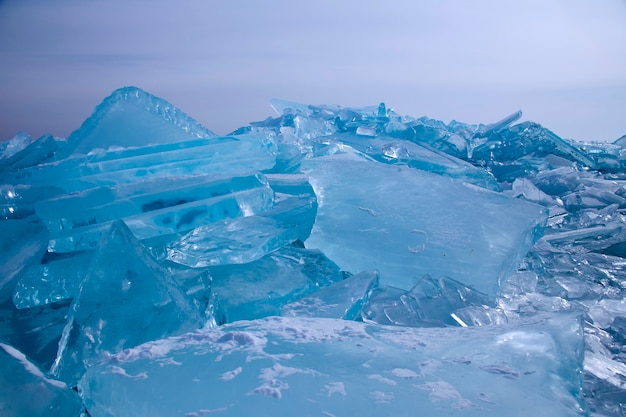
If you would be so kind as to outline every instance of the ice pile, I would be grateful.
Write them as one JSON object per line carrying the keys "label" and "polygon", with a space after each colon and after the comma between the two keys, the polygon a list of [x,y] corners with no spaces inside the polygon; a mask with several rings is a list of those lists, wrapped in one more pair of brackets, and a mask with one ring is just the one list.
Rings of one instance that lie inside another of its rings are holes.
{"label": "ice pile", "polygon": [[487,126],[400,116],[385,106],[346,108],[273,101],[278,117],[252,123],[220,138],[173,106],[135,87],[126,87],[109,96],[67,140],[46,136],[34,141],[23,132],[0,147],[0,416],[89,416],[326,415],[468,415],[623,416],[626,411],[626,227],[626,154],[624,137],[612,144],[583,144],[564,140],[534,122],[517,123],[521,111]]}

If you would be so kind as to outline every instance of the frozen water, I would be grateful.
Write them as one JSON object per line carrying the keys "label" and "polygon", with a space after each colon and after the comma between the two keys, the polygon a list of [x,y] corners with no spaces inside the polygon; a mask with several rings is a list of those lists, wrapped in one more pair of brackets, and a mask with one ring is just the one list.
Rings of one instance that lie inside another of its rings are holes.
{"label": "frozen water", "polygon": [[83,409],[82,402],[76,393],[65,384],[47,376],[21,352],[9,345],[0,342],[0,414],[4,416],[19,417],[57,417],[78,416]]}
{"label": "frozen water", "polygon": [[209,270],[213,278],[213,288],[219,303],[224,322],[257,318],[280,314],[282,306],[330,285],[343,279],[344,275],[336,265],[320,252],[294,246],[286,246],[249,264],[235,264],[210,267]]}
{"label": "frozen water", "polygon": [[391,286],[377,289],[362,310],[361,317],[363,321],[387,325],[395,325],[413,327],[469,326],[507,323],[507,317],[503,311],[494,307],[487,296],[452,279],[442,276],[436,279],[426,275],[412,288],[408,292]]}
{"label": "frozen water", "polygon": [[118,147],[140,147],[164,143],[184,141],[189,139],[215,136],[215,134],[166,101],[150,94],[136,87],[125,87],[115,91],[101,103],[79,129],[71,134],[68,138],[69,150],[76,154],[87,153],[95,149],[106,149]]}
{"label": "frozen water", "polygon": [[[211,414],[254,415],[260,410],[275,415],[416,415],[496,415],[511,414],[623,416],[626,405],[626,139],[611,144],[570,142],[534,122],[517,123],[519,111],[492,123],[475,125],[399,115],[386,105],[346,108],[333,105],[307,105],[277,100],[271,102],[278,115],[237,129],[220,138],[167,102],[132,86],[116,91],[67,140],[47,135],[33,141],[25,132],[0,145],[0,340],[2,390],[0,413],[17,404],[25,415],[47,415],[40,408],[59,405],[54,398],[68,399],[62,415],[77,417],[82,408],[73,390],[78,385],[80,400],[91,416],[157,414],[199,416]],[[40,400],[27,403],[20,391]],[[24,369],[29,383],[19,385]]]}
{"label": "frozen water", "polygon": [[170,273],[159,266],[136,239],[122,221],[116,221],[112,225],[107,236],[103,239],[91,265],[80,285],[80,289],[71,306],[67,324],[60,342],[57,357],[52,369],[54,374],[63,380],[73,384],[80,378],[85,367],[94,363],[103,356],[158,338],[202,327],[207,320],[194,300],[187,297],[184,290],[173,278]]}
{"label": "frozen water", "polygon": [[476,187],[471,187],[442,176],[398,165],[384,164],[346,153],[308,159],[302,163],[302,170],[308,174],[318,197],[319,204],[318,215],[310,237],[305,243],[309,247],[320,249],[343,269],[353,273],[368,269],[379,269],[381,276],[381,285],[389,285],[409,290],[423,275],[439,276],[445,275],[477,289],[495,298],[499,284],[515,267],[541,233],[546,217],[542,207]]}
{"label": "frozen water", "polygon": [[[89,369],[78,386],[93,417],[175,415],[199,416],[215,413],[228,416],[257,415],[261,409],[264,415],[281,416],[308,415],[377,415],[410,416],[418,415],[526,416],[530,413],[546,416],[576,416],[585,414],[580,388],[583,344],[581,323],[571,315],[557,316],[503,326],[490,326],[468,329],[407,329],[373,325],[333,319],[276,317],[227,325],[217,329],[193,333],[149,343],[120,353]],[[176,387],[176,395],[171,394],[172,382]]]}
{"label": "frozen water", "polygon": [[365,271],[335,283],[312,294],[282,307],[281,314],[287,317],[314,317],[337,318],[349,320],[355,320],[368,300],[372,292],[378,285],[379,276],[378,271]]}
{"label": "frozen water", "polygon": [[48,244],[49,233],[45,226],[38,217],[33,216],[25,219],[0,221],[0,303],[11,297],[15,285],[20,272],[31,264],[36,264],[45,252]]}

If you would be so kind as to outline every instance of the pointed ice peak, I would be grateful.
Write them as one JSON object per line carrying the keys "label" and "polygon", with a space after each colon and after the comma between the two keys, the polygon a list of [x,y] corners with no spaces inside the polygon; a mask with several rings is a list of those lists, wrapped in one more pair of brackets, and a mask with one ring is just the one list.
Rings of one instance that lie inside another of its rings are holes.
{"label": "pointed ice peak", "polygon": [[195,120],[168,102],[150,94],[139,88],[131,86],[117,89],[97,106],[93,113],[81,126],[68,137],[69,151],[75,154],[85,154],[95,149],[108,149],[114,147],[138,147],[156,144],[178,142],[197,138],[217,136],[215,134]]}

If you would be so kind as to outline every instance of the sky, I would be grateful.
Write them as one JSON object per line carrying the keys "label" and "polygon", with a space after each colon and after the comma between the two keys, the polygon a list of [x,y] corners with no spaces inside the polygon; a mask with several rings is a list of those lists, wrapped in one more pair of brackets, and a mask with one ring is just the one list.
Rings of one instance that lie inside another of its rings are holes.
{"label": "sky", "polygon": [[389,0],[383,1],[205,0],[0,0],[0,140],[9,139],[22,130],[37,138],[45,133],[64,138],[79,127],[105,97],[119,87],[134,85],[167,100],[218,134],[225,134],[249,122],[275,115],[268,102],[272,97],[309,104],[335,104],[343,106],[377,105],[381,100],[400,114],[469,123],[492,123],[521,108],[524,120],[536,121],[562,137],[584,141],[613,141],[626,133],[626,0]]}

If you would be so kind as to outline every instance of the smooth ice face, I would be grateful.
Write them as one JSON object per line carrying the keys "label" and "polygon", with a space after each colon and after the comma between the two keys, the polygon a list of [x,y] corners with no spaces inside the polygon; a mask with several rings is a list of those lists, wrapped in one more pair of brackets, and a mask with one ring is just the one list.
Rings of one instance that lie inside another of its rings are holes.
{"label": "smooth ice face", "polygon": [[292,246],[286,246],[274,252],[247,264],[221,265],[207,268],[213,278],[212,289],[219,303],[221,316],[225,322],[258,318],[280,314],[281,307],[315,292],[336,282],[341,282],[344,277],[338,266],[331,261],[321,252]]}
{"label": "smooth ice face", "polygon": [[25,219],[0,221],[0,303],[10,298],[19,277],[20,272],[32,264],[37,264],[45,252],[47,245],[49,234],[41,220],[34,216]]}
{"label": "smooth ice face", "polygon": [[307,317],[330,318],[340,318],[346,320],[356,320],[363,306],[368,300],[372,292],[378,285],[379,275],[377,271],[370,270],[362,272],[330,285],[317,291],[310,295],[288,304],[281,308],[281,315],[288,317]]}
{"label": "smooth ice face", "polygon": [[344,133],[331,136],[330,139],[349,145],[379,161],[387,163],[402,163],[414,168],[450,177],[492,190],[497,191],[498,185],[494,178],[488,171],[474,166],[467,162],[426,146],[425,144],[417,144],[409,141],[383,136],[371,137],[355,134]]}
{"label": "smooth ice face", "polygon": [[215,134],[166,101],[150,94],[136,87],[124,87],[115,91],[101,103],[79,129],[71,134],[67,139],[72,152],[79,154],[85,154],[95,149],[107,149],[113,147],[134,147],[183,141],[194,138],[215,136]]}
{"label": "smooth ice face", "polygon": [[47,376],[21,352],[9,345],[0,342],[0,415],[15,417],[61,417],[78,416],[83,409],[82,402],[76,393],[62,382],[52,379]]}
{"label": "smooth ice face", "polygon": [[276,317],[239,323],[153,342],[123,352],[89,369],[78,386],[89,412],[93,417],[175,415],[199,416],[215,413],[226,416],[249,416],[259,414],[277,416],[313,415],[414,416],[418,409],[420,415],[509,416],[585,416],[581,395],[582,333],[580,321],[572,314],[507,325],[465,329],[409,329],[369,325],[344,320]]}
{"label": "smooth ice face", "polygon": [[171,273],[159,266],[121,220],[112,224],[108,235],[103,240],[80,287],[80,291],[71,306],[67,324],[63,332],[56,361],[53,366],[53,373],[62,380],[74,385],[86,367],[108,354],[168,335],[176,334],[202,327],[207,320],[199,304],[185,294],[184,290],[173,278]]}
{"label": "smooth ice face", "polygon": [[305,243],[307,247],[321,250],[342,268],[353,273],[368,269],[378,269],[381,275],[381,285],[388,285],[408,290],[424,275],[451,277],[492,297],[496,295],[499,284],[515,267],[541,233],[546,220],[546,213],[543,207],[454,181],[449,178],[397,165],[388,165],[366,160],[352,154],[338,154],[308,159],[302,162],[302,170],[307,173],[318,197],[318,215],[310,237]]}

